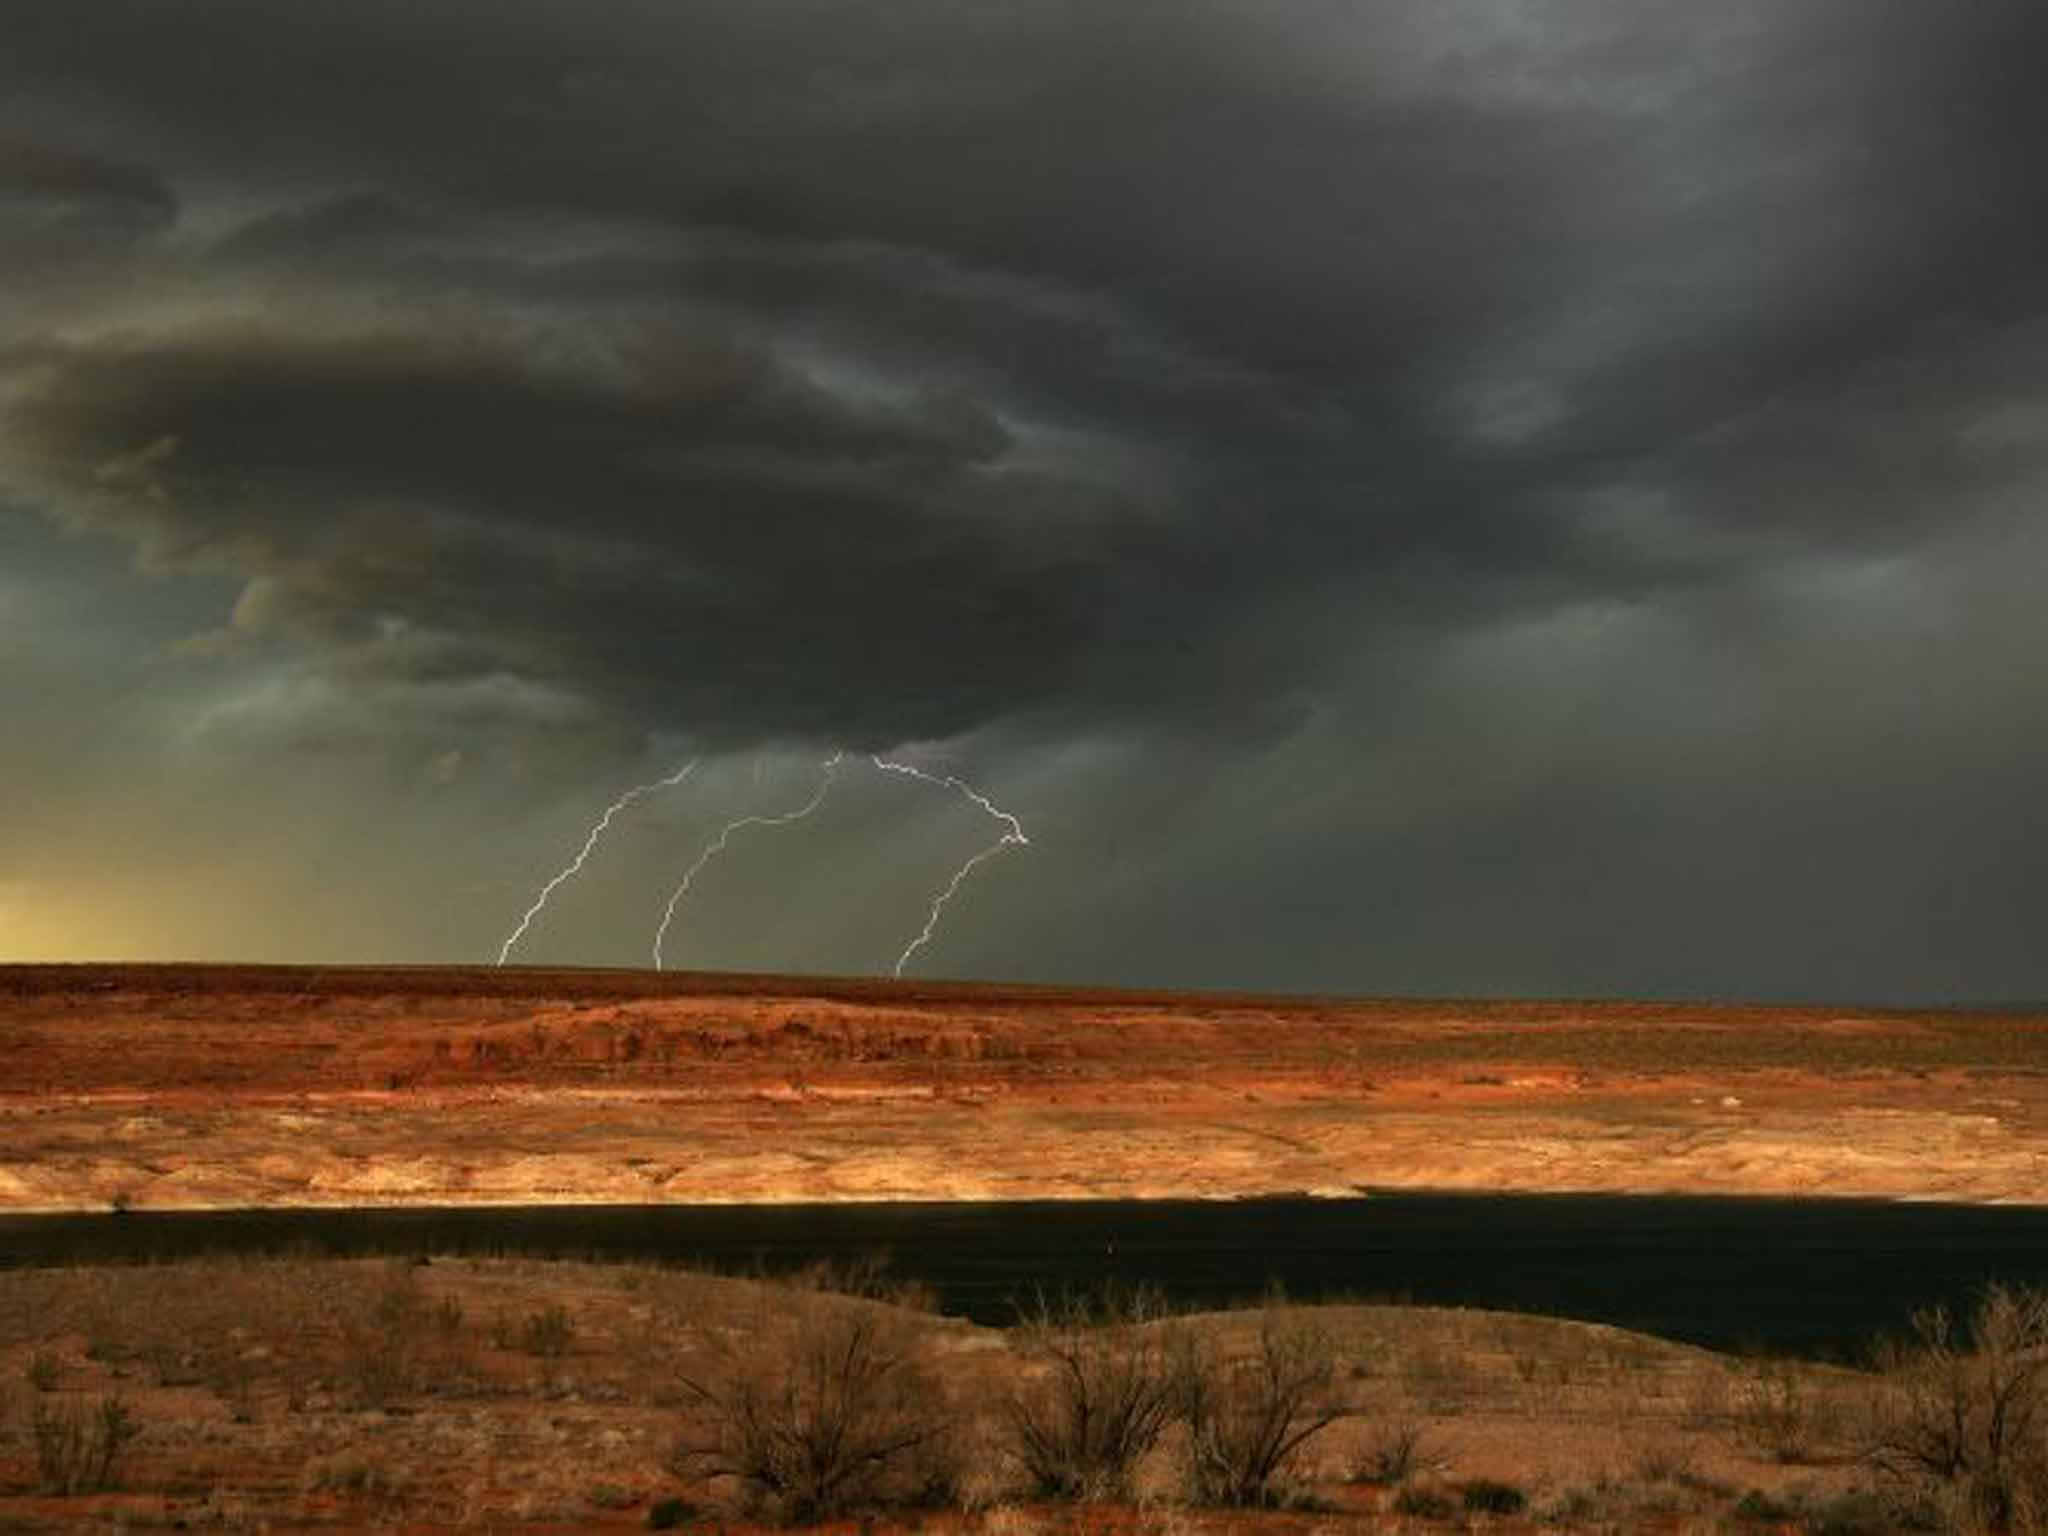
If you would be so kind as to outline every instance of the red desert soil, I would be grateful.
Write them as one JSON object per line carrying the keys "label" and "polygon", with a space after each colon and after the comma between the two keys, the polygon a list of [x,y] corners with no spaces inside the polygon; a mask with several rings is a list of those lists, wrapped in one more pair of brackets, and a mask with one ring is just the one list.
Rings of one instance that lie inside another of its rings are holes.
{"label": "red desert soil", "polygon": [[2048,1015],[1631,1003],[1364,1001],[610,971],[193,966],[0,967],[0,1211],[231,1206],[1215,1197],[1407,1187],[1852,1195],[2039,1203],[2048,1199]]}
{"label": "red desert soil", "polygon": [[[1786,1532],[1736,1503],[1750,1488],[1815,1515],[1868,1476],[1848,1453],[1864,1382],[1836,1366],[1744,1361],[1599,1325],[1488,1312],[1358,1305],[1287,1309],[1282,1327],[1305,1326],[1333,1370],[1328,1401],[1342,1416],[1287,1469],[1282,1487],[1314,1498],[1311,1510],[1252,1512],[1187,1508],[1181,1447],[1171,1437],[1137,1469],[1138,1507],[1036,1503],[1012,1454],[1004,1402],[1050,1374],[1026,1335],[775,1284],[643,1266],[460,1258],[415,1265],[343,1260],[200,1260],[153,1266],[0,1271],[0,1530],[576,1530],[644,1528],[657,1501],[680,1496],[694,1508],[681,1527],[699,1535],[766,1536],[736,1508],[738,1488],[670,1455],[678,1440],[713,1441],[716,1423],[680,1382],[719,1380],[734,1364],[773,1389],[798,1355],[802,1321],[866,1312],[925,1368],[927,1394],[952,1427],[960,1479],[946,1507],[836,1520],[818,1536],[1366,1536],[1435,1530],[1531,1536],[1538,1532]],[[62,1498],[41,1488],[35,1416],[86,1413],[107,1396],[125,1403],[141,1433],[116,1470],[117,1491]],[[1498,1478],[1527,1493],[1524,1517],[1432,1522],[1407,1519],[1371,1452],[1407,1425],[1441,1464],[1422,1480],[1455,1501],[1458,1480]],[[1254,1350],[1262,1315],[1235,1311],[1178,1320],[1234,1360]],[[1758,1408],[1789,1392],[1801,1406],[1795,1448]],[[543,1341],[531,1324],[553,1313],[561,1322]]]}

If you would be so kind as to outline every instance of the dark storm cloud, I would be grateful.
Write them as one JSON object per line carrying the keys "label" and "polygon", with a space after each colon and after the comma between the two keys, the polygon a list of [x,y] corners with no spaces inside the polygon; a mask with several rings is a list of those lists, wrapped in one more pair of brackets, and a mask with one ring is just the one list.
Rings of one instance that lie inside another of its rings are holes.
{"label": "dark storm cloud", "polygon": [[30,141],[0,139],[0,190],[10,202],[25,202],[58,217],[85,215],[102,209],[144,223],[167,223],[175,214],[175,201],[161,179],[139,166],[113,163],[64,147]]}
{"label": "dark storm cloud", "polygon": [[[813,6],[626,10],[596,26],[559,7],[352,9],[315,20],[229,4],[194,18],[122,5],[27,15],[8,68],[27,117],[103,113],[188,176],[275,205],[227,232],[189,267],[274,281],[265,328],[153,329],[65,352],[16,353],[41,379],[11,419],[21,451],[111,499],[130,455],[165,453],[130,521],[156,547],[223,551],[335,632],[391,614],[471,640],[471,653],[642,702],[672,653],[711,657],[736,682],[674,692],[681,717],[747,729],[846,730],[818,701],[862,696],[880,734],[961,730],[1100,678],[1115,709],[1312,684],[1319,657],[1263,655],[1256,684],[1193,635],[1267,629],[1277,604],[1469,602],[1475,582],[1531,583],[1539,601],[1612,571],[1559,506],[1603,479],[1664,482],[1733,521],[1860,539],[1889,509],[1829,492],[1926,466],[1895,515],[1924,516],[1946,473],[1953,401],[1882,398],[1883,434],[1857,428],[1884,378],[1965,350],[2030,289],[2043,241],[2026,162],[2044,113],[2013,60],[2041,25],[2017,4],[1870,25],[1852,9],[1806,5],[1719,32],[1676,11],[1581,5],[1537,9],[1531,34],[1487,33],[1479,10],[1418,29],[1392,10],[910,9],[882,28]],[[30,180],[168,209],[150,173],[48,148],[20,159]],[[288,318],[337,294],[432,303],[404,341]],[[609,582],[558,547],[509,572],[522,534],[634,554]],[[879,379],[806,384],[792,345]],[[1488,443],[1489,387],[1503,392],[1511,446]],[[404,516],[424,525],[402,557],[375,551]],[[765,718],[757,678],[795,685]],[[601,351],[572,379],[558,352]],[[491,602],[501,580],[536,601]]]}
{"label": "dark storm cloud", "polygon": [[[7,261],[15,304],[36,295],[22,292],[24,285],[53,281],[59,285],[118,264],[130,248],[169,227],[177,215],[176,199],[162,179],[141,165],[106,159],[63,144],[11,135],[0,125],[0,254]],[[0,298],[0,311],[10,306],[9,298]]]}
{"label": "dark storm cloud", "polygon": [[[856,405],[829,397],[758,352],[711,336],[637,334],[606,349],[598,369],[568,357],[553,367],[513,343],[408,330],[318,340],[243,328],[173,338],[17,349],[13,423],[23,461],[76,520],[126,532],[152,566],[227,568],[249,578],[234,621],[249,636],[285,630],[334,649],[358,675],[471,668],[563,683],[719,739],[796,732],[871,740],[876,728],[941,734],[982,717],[999,698],[1028,704],[1059,679],[1086,638],[1082,588],[1057,540],[960,516],[957,503],[1015,495],[984,467],[1005,445],[1001,427],[970,402],[941,398]],[[894,681],[885,700],[846,691],[847,677]]]}
{"label": "dark storm cloud", "polygon": [[[11,5],[0,60],[0,254],[21,277],[0,302],[0,486],[64,526],[112,532],[153,569],[210,573],[239,592],[196,650],[299,657],[351,718],[467,717],[480,697],[528,701],[539,724],[687,730],[722,744],[993,736],[1046,751],[1081,738],[1282,753],[1313,804],[1368,752],[1418,762],[1524,735],[1510,717],[1560,669],[1596,670],[1633,624],[1667,638],[1662,671],[1620,676],[1567,796],[1528,784],[1470,825],[1519,825],[1566,801],[1593,849],[1683,844],[1692,783],[1659,751],[1691,711],[1772,718],[1725,767],[1734,780],[1849,751],[1861,725],[1755,704],[1770,676],[1839,696],[1887,696],[1856,650],[1816,644],[1816,614],[1878,628],[1917,592],[1991,579],[1969,562],[2034,505],[2048,473],[2048,203],[2036,190],[2048,109],[2031,76],[2048,24],[2034,0],[1881,8],[1855,3],[1063,4],[656,4],[56,5]],[[2034,716],[2002,695],[1999,734],[1943,722],[1957,758],[2038,747]],[[1402,773],[1417,861],[1452,845],[1423,770]],[[1703,666],[1739,628],[1749,675]],[[1898,781],[1889,808],[1907,815],[1930,791]],[[2013,645],[2022,617],[1969,643]]]}

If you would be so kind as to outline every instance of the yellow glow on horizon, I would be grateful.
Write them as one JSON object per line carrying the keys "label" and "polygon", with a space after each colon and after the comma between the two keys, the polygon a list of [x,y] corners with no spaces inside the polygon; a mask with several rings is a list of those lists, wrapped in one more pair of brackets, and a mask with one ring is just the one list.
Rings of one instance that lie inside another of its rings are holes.
{"label": "yellow glow on horizon", "polygon": [[207,917],[206,903],[195,903],[192,890],[144,889],[131,885],[106,890],[13,879],[0,881],[0,963],[63,963],[221,959],[240,958],[211,952],[217,947],[194,941]]}
{"label": "yellow glow on horizon", "polygon": [[60,893],[20,880],[0,880],[0,960],[15,962],[84,960],[98,957],[107,947],[105,935],[91,932],[95,926],[74,903],[65,901]]}

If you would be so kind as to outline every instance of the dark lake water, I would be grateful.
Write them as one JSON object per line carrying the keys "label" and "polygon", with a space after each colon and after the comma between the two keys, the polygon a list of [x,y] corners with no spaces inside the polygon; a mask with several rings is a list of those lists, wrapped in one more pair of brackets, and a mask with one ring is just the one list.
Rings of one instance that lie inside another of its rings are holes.
{"label": "dark lake water", "polygon": [[929,1282],[946,1311],[1004,1324],[1034,1288],[1092,1287],[1109,1279],[1154,1283],[1183,1304],[1211,1304],[1254,1297],[1275,1280],[1300,1299],[1359,1296],[1529,1311],[1603,1321],[1712,1346],[1856,1356],[1878,1332],[1901,1330],[1911,1310],[1938,1302],[1964,1305],[1987,1280],[2048,1284],[2048,1208],[1753,1199],[1388,1193],[1358,1200],[840,1205],[777,1207],[587,1207],[96,1214],[0,1218],[0,1265],[148,1260],[205,1253],[308,1250],[336,1254],[522,1253],[562,1257],[621,1257],[775,1272],[814,1261],[886,1253],[893,1273]]}

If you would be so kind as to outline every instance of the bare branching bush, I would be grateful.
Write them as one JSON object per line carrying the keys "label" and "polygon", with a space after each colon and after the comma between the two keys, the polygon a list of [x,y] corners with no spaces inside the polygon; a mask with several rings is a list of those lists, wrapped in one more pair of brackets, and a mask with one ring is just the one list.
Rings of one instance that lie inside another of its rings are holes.
{"label": "bare branching bush", "polygon": [[2048,1519],[2048,1292],[1995,1285],[1985,1291],[1964,1338],[1944,1308],[1916,1314],[1908,1341],[1881,1349],[1866,1454],[1871,1464],[1924,1508],[1935,1509],[1960,1529],[1994,1531],[2033,1529]]}
{"label": "bare branching bush", "polygon": [[782,1316],[765,1316],[735,1344],[722,1345],[714,1371],[679,1379],[708,1423],[700,1434],[685,1437],[675,1452],[675,1468],[684,1476],[733,1479],[770,1516],[795,1523],[826,1519],[864,1506],[930,1503],[948,1495],[956,1472],[950,1454],[948,1405],[919,1357],[916,1334],[908,1318],[891,1308],[811,1292],[786,1298]]}
{"label": "bare branching bush", "polygon": [[1399,1487],[1417,1477],[1446,1472],[1454,1460],[1447,1450],[1431,1442],[1424,1424],[1409,1419],[1381,1425],[1371,1432],[1357,1454],[1351,1474],[1352,1481]]}
{"label": "bare branching bush", "polygon": [[1308,1317],[1275,1301],[1259,1311],[1257,1336],[1248,1355],[1226,1359],[1212,1340],[1185,1331],[1175,1336],[1173,1407],[1186,1428],[1190,1494],[1199,1502],[1236,1506],[1270,1506],[1279,1502],[1287,1475],[1304,1446],[1339,1418],[1344,1410],[1336,1391],[1332,1341],[1327,1330]]}
{"label": "bare branching bush", "polygon": [[38,1401],[31,1420],[39,1478],[45,1491],[62,1496],[98,1491],[114,1486],[116,1466],[123,1451],[140,1433],[140,1424],[119,1397],[108,1397],[89,1407],[81,1401],[63,1405]]}
{"label": "bare branching bush", "polygon": [[1808,1462],[1815,1458],[1822,1417],[1810,1389],[1795,1365],[1778,1360],[1754,1363],[1735,1383],[1729,1398],[1729,1415],[1739,1441],[1754,1454],[1785,1464]]}
{"label": "bare branching bush", "polygon": [[1158,1298],[1152,1292],[1111,1290],[1094,1297],[1071,1296],[1055,1304],[1041,1295],[1019,1326],[1019,1343],[1038,1366],[1037,1379],[1012,1392],[1003,1404],[1010,1451],[1037,1496],[1067,1501],[1127,1495],[1136,1465],[1157,1445],[1173,1415],[1176,1393],[1169,1338]]}

